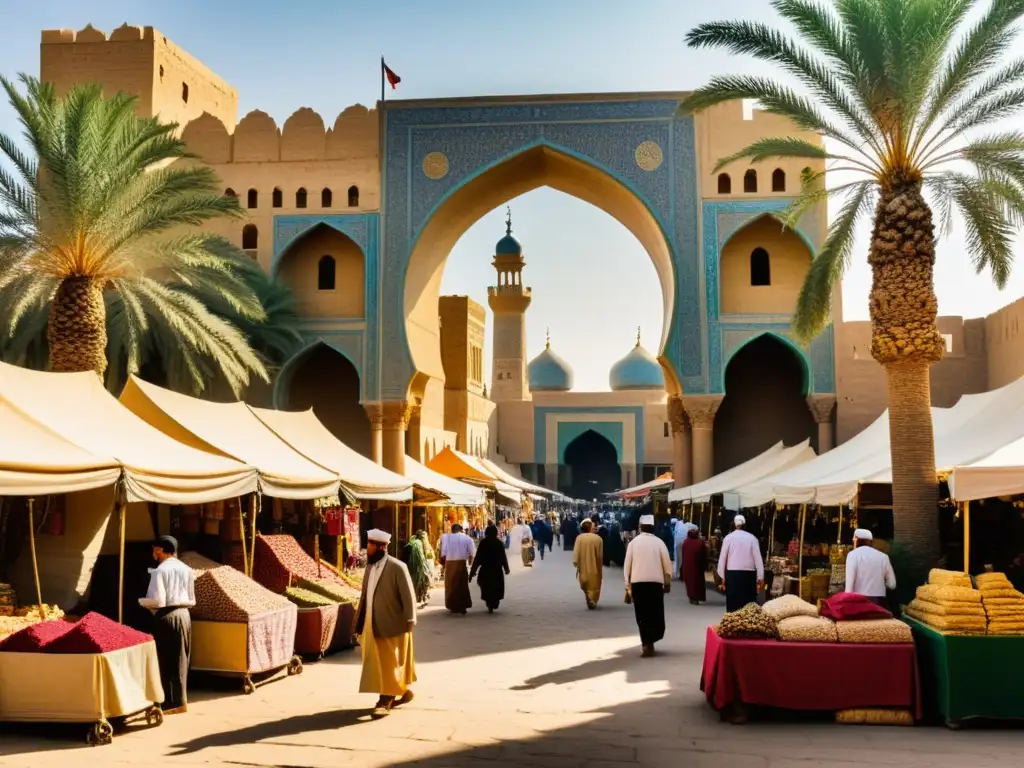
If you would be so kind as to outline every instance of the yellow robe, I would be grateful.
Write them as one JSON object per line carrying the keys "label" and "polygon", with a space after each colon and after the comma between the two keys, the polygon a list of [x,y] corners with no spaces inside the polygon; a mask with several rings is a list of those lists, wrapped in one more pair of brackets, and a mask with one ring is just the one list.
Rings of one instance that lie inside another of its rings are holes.
{"label": "yellow robe", "polygon": [[362,653],[362,665],[359,692],[398,697],[402,696],[416,679],[413,643],[413,635],[410,631],[391,638],[376,638],[373,634],[372,609],[376,584],[372,584],[368,593],[363,632],[359,639]]}
{"label": "yellow robe", "polygon": [[603,542],[599,535],[592,533],[582,533],[576,539],[573,551],[573,563],[576,567],[580,587],[585,593],[588,600],[596,604],[600,598],[603,575]]}

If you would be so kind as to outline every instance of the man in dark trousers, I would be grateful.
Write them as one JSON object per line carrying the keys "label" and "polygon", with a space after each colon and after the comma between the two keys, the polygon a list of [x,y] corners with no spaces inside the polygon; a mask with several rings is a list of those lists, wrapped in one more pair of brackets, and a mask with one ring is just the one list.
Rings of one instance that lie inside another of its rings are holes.
{"label": "man in dark trousers", "polygon": [[161,708],[167,715],[187,712],[187,677],[189,666],[192,630],[189,609],[195,605],[194,570],[177,558],[178,543],[172,536],[162,536],[155,541],[152,548],[153,557],[159,566],[149,570],[150,582],[146,597],[139,600],[140,604],[154,612],[153,636],[156,646],[165,699]]}

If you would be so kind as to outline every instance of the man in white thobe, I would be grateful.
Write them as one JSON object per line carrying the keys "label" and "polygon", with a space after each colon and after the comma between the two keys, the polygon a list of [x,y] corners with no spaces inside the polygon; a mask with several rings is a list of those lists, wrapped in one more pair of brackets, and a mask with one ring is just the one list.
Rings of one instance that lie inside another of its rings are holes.
{"label": "man in white thobe", "polygon": [[631,596],[642,645],[642,656],[646,659],[655,655],[654,644],[662,639],[665,633],[664,595],[670,588],[672,573],[671,559],[664,541],[654,534],[655,519],[653,515],[642,515],[639,520],[640,532],[629,544],[626,550],[624,566],[624,577],[627,591]]}
{"label": "man in white thobe", "polygon": [[737,514],[734,519],[735,530],[726,536],[722,544],[718,564],[718,573],[722,580],[722,588],[726,594],[726,610],[730,612],[738,610],[751,602],[756,602],[758,593],[763,586],[764,574],[764,566],[758,539],[752,534],[745,530],[745,517]]}
{"label": "man in white thobe", "polygon": [[854,533],[854,550],[847,555],[846,568],[846,592],[864,595],[880,606],[886,607],[886,590],[895,590],[896,580],[889,556],[873,547],[873,534],[867,529],[857,529]]}

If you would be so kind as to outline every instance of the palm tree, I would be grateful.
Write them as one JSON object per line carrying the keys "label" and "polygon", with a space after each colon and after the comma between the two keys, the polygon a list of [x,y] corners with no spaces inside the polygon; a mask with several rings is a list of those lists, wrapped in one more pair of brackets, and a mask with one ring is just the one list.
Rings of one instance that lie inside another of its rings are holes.
{"label": "palm tree", "polygon": [[[76,86],[60,99],[51,85],[23,75],[24,94],[7,78],[0,81],[23,127],[28,154],[9,137],[0,135],[0,148],[14,172],[0,168],[0,349],[8,359],[31,360],[45,350],[52,371],[94,371],[102,377],[108,367],[108,340],[124,374],[138,372],[148,354],[173,351],[187,388],[200,392],[211,377],[221,375],[238,394],[254,375],[267,381],[267,369],[238,325],[263,323],[268,316],[253,287],[248,257],[222,238],[196,229],[213,218],[243,216],[235,198],[219,194],[216,176],[208,167],[192,162],[173,125],[135,115],[136,98],[120,93],[105,99],[99,85]],[[118,334],[108,338],[108,321]],[[39,336],[45,318],[45,343]],[[210,306],[215,295],[220,312]]]}
{"label": "palm tree", "polygon": [[760,75],[715,77],[684,100],[683,108],[695,112],[729,100],[754,99],[767,111],[788,118],[801,129],[823,135],[825,147],[795,136],[762,139],[718,162],[720,167],[740,159],[802,158],[823,161],[827,170],[853,173],[850,181],[825,189],[824,172],[804,172],[801,191],[785,214],[789,226],[811,207],[833,197],[842,201],[807,275],[791,324],[804,341],[819,333],[830,321],[832,289],[849,263],[857,223],[874,208],[869,257],[873,278],[870,300],[873,356],[886,370],[889,409],[896,535],[923,560],[938,557],[936,466],[930,407],[929,366],[943,357],[944,343],[936,327],[937,302],[933,284],[935,238],[932,203],[946,232],[956,210],[965,220],[968,252],[978,273],[987,268],[998,286],[1004,287],[1011,269],[1013,237],[1024,219],[1024,132],[1000,129],[996,123],[1017,114],[1024,103],[1024,58],[1000,61],[1011,49],[1024,8],[1024,0],[992,0],[983,8],[972,0],[773,0],[773,10],[797,31],[793,38],[765,24],[742,20],[701,24],[688,34],[687,43],[693,48],[718,47],[774,65],[800,85],[795,88]]}

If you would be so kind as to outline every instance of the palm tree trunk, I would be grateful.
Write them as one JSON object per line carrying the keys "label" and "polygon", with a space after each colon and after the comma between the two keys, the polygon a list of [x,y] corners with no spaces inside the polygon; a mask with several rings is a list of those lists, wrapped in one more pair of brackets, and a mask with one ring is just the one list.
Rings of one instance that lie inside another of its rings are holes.
{"label": "palm tree trunk", "polygon": [[930,364],[941,359],[945,344],[936,327],[937,303],[933,285],[934,235],[932,213],[922,195],[920,181],[907,181],[882,190],[876,211],[869,261],[873,276],[870,306],[872,325],[872,355],[886,370],[889,410],[895,537],[909,548],[916,559],[933,564],[939,553],[937,502],[938,496],[929,376]]}
{"label": "palm tree trunk", "polygon": [[102,378],[107,366],[106,351],[107,344],[106,315],[103,293],[103,284],[99,281],[84,276],[70,276],[61,282],[54,297],[49,314],[47,335],[49,344],[50,370],[57,372],[71,372],[94,371]]}

